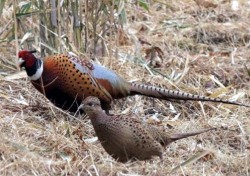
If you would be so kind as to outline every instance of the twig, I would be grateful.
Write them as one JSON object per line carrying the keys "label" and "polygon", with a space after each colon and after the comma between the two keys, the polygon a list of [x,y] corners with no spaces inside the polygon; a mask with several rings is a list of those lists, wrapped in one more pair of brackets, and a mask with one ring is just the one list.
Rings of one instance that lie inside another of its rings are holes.
{"label": "twig", "polygon": [[[18,61],[18,54],[19,50],[18,37],[18,29],[17,29],[18,27],[16,13],[17,2],[18,1],[14,0],[13,10],[14,22],[15,39],[16,56],[16,64]],[[17,64],[16,67],[18,70],[19,72],[20,70],[20,69]]]}

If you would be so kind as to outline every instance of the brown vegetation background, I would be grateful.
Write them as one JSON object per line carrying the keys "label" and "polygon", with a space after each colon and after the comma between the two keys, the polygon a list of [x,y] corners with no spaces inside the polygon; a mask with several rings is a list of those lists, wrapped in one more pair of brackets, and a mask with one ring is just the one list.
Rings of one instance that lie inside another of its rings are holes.
{"label": "brown vegetation background", "polygon": [[112,0],[67,1],[19,0],[0,0],[0,163],[0,175],[138,175],[250,175],[250,118],[249,108],[215,103],[187,102],[170,102],[138,96],[130,97],[115,101],[112,105],[112,113],[116,114],[125,113],[135,113],[140,120],[165,128],[181,132],[185,132],[208,127],[218,127],[218,130],[179,141],[170,145],[166,150],[162,163],[158,157],[146,162],[139,161],[125,164],[116,162],[105,152],[96,138],[92,127],[88,118],[83,117],[65,112],[55,107],[31,86],[24,71],[18,70],[16,63],[17,59],[16,54],[21,49],[36,49],[38,57],[59,53],[71,52],[80,55],[86,55],[98,62],[115,71],[127,80],[141,82],[191,93],[233,100],[250,104],[250,54],[249,49],[250,31],[250,6],[248,1],[222,0],[209,1],[195,0],[168,1],[164,0],[156,0],[150,1],[142,0],[134,1]]}

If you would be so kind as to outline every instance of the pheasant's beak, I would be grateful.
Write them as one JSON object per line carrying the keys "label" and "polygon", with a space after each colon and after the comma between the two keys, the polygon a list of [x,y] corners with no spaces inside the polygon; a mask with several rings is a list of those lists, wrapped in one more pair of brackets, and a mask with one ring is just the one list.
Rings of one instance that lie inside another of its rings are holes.
{"label": "pheasant's beak", "polygon": [[17,63],[20,68],[24,67],[24,63],[25,61],[21,58],[19,58],[18,61],[18,63]]}
{"label": "pheasant's beak", "polygon": [[78,110],[83,109],[84,105],[85,104],[81,104],[78,108]]}

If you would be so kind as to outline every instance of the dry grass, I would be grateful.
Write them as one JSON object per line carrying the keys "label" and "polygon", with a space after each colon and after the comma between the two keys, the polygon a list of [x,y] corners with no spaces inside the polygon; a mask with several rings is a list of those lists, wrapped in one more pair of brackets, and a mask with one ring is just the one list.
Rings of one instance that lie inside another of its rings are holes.
{"label": "dry grass", "polygon": [[[34,89],[26,78],[7,79],[6,77],[17,73],[15,65],[15,42],[6,43],[0,42],[0,110],[0,175],[132,175],[166,175],[175,167],[187,160],[201,153],[201,156],[173,172],[169,175],[250,175],[250,117],[250,112],[248,108],[213,103],[183,102],[179,103],[156,100],[140,96],[136,96],[114,101],[113,106],[113,113],[124,113],[133,112],[149,123],[154,123],[159,126],[185,132],[211,126],[220,128],[219,130],[182,140],[172,144],[165,150],[163,163],[158,158],[145,162],[136,162],[123,164],[115,161],[105,152],[98,141],[94,140],[94,131],[88,119],[61,111],[55,107]],[[250,68],[249,45],[249,7],[245,4],[241,5],[239,11],[233,11],[228,3],[222,3],[215,9],[208,9],[200,8],[192,1],[185,0],[174,2],[166,6],[155,3],[150,7],[150,14],[139,8],[131,6],[128,12],[129,22],[122,33],[124,36],[120,38],[122,44],[127,44],[119,46],[118,59],[100,58],[101,63],[114,70],[129,81],[147,82],[151,84],[192,93],[237,100],[250,105],[250,76],[246,68]],[[141,45],[140,39],[148,42],[153,46],[157,46],[164,52],[164,58],[153,57],[152,67],[168,77],[163,77],[148,67],[149,60],[143,60],[150,45],[145,44]],[[2,26],[12,17],[7,14],[1,25]],[[115,47],[115,42],[109,41],[108,45]],[[4,28],[0,26],[0,32]]]}

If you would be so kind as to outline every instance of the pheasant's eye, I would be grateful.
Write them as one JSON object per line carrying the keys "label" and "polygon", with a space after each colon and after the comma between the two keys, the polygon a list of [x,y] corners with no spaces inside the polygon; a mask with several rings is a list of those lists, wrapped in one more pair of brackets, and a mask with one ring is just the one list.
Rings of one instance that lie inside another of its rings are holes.
{"label": "pheasant's eye", "polygon": [[93,107],[94,105],[95,104],[91,102],[87,104],[90,106]]}

